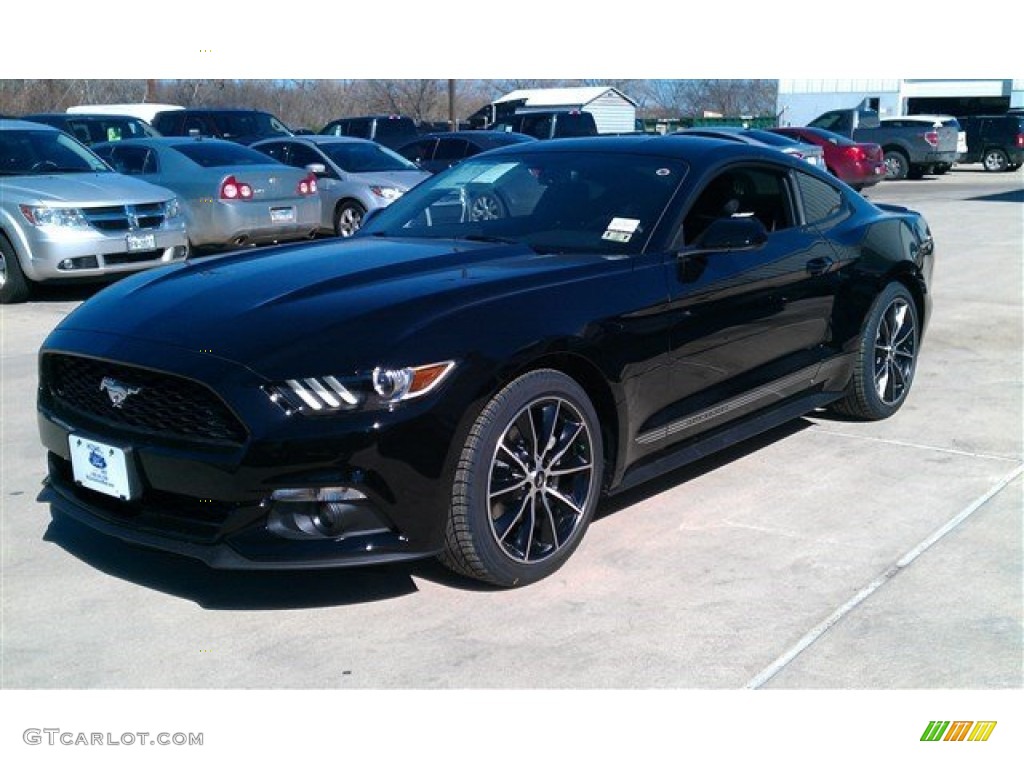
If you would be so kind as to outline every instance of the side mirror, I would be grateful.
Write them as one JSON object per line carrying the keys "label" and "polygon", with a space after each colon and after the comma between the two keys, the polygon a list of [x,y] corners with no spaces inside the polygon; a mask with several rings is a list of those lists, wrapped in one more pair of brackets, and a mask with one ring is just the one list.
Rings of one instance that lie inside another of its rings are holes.
{"label": "side mirror", "polygon": [[714,220],[696,240],[691,251],[743,251],[754,250],[761,247],[767,242],[768,233],[761,221],[753,216],[733,216]]}

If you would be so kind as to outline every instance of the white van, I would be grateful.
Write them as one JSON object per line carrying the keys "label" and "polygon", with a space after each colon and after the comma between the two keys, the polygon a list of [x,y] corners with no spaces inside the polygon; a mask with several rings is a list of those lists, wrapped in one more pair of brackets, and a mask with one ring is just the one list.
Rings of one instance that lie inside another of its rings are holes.
{"label": "white van", "polygon": [[103,104],[74,106],[67,108],[66,112],[73,114],[90,114],[123,115],[136,117],[151,123],[158,112],[184,109],[178,105],[154,103],[123,103],[121,104]]}

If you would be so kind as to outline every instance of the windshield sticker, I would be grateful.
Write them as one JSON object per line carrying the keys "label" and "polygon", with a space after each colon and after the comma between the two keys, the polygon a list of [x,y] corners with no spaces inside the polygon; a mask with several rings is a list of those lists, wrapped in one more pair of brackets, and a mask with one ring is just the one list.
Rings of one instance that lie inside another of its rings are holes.
{"label": "windshield sticker", "polygon": [[640,220],[628,218],[614,217],[607,226],[607,230],[632,234],[636,231],[640,224]]}
{"label": "windshield sticker", "polygon": [[630,241],[632,237],[632,233],[629,232],[617,231],[609,229],[603,233],[602,238],[604,240],[608,240],[622,243],[626,243]]}
{"label": "windshield sticker", "polygon": [[667,176],[671,174],[671,170],[666,168],[661,168],[656,171],[656,176]]}
{"label": "windshield sticker", "polygon": [[479,164],[467,164],[463,166],[457,166],[449,175],[443,184],[439,184],[438,188],[444,188],[451,189],[473,183],[493,183],[518,165],[514,163],[502,163],[481,169]]}

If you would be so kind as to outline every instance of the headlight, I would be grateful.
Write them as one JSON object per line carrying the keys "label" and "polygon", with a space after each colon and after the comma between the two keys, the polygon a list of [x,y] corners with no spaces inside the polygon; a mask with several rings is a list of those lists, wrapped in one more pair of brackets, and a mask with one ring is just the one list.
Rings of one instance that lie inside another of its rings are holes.
{"label": "headlight", "polygon": [[300,412],[310,415],[385,409],[391,409],[403,402],[424,396],[438,388],[456,366],[452,360],[438,363],[404,368],[377,367],[369,374],[357,376],[324,376],[290,379],[267,388],[269,398],[289,413]]}
{"label": "headlight", "polygon": [[54,207],[21,205],[20,210],[28,222],[36,226],[67,227],[87,227],[88,223],[82,211],[76,208],[60,208]]}
{"label": "headlight", "polygon": [[402,196],[403,191],[397,188],[380,186],[371,186],[370,189],[375,195],[390,202],[395,200]]}
{"label": "headlight", "polygon": [[178,218],[181,214],[181,208],[179,200],[175,197],[167,201],[164,205],[164,214],[166,220],[172,220]]}

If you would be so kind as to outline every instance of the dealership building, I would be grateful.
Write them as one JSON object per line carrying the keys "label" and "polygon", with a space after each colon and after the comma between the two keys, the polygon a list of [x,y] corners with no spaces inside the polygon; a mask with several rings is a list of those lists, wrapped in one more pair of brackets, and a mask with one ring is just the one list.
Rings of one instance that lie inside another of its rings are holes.
{"label": "dealership building", "polygon": [[1024,80],[1005,79],[944,80],[938,79],[834,79],[830,80],[779,80],[777,110],[779,125],[804,125],[828,110],[852,108],[865,102],[883,117],[917,114],[947,114],[958,116],[977,114],[1002,114],[1011,109],[1024,109]]}

